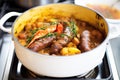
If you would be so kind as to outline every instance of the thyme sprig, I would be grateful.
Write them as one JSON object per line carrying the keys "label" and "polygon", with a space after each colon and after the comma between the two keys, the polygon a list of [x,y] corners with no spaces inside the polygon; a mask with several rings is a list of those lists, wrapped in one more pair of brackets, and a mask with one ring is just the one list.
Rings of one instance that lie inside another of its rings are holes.
{"label": "thyme sprig", "polygon": [[45,38],[55,36],[58,34],[55,32],[53,33],[49,33],[46,35],[40,38]]}
{"label": "thyme sprig", "polygon": [[73,36],[76,36],[77,34],[77,29],[76,31],[77,27],[74,21],[73,20],[70,22],[70,26]]}

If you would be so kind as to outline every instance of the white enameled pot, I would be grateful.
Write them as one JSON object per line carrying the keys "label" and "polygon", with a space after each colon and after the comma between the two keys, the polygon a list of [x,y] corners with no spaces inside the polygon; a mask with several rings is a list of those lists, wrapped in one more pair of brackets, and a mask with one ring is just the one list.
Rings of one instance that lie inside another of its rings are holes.
{"label": "white enameled pot", "polygon": [[[73,4],[49,4],[49,5],[34,7],[36,8],[32,8],[21,14],[16,12],[11,12],[2,17],[0,21],[0,29],[1,29],[6,32],[8,32],[12,34],[15,47],[16,54],[18,58],[25,67],[34,72],[37,74],[42,75],[53,77],[70,77],[83,74],[91,70],[101,63],[102,60],[104,56],[106,49],[106,45],[109,39],[108,37],[109,37],[110,32],[109,27],[105,19],[95,11],[85,7]],[[28,49],[22,46],[18,41],[14,33],[18,33],[23,29],[25,24],[29,19],[33,20],[37,19],[38,15],[39,17],[43,17],[50,14],[55,15],[69,16],[73,16],[78,19],[83,20],[88,22],[94,26],[98,29],[102,31],[106,37],[105,38],[103,42],[97,47],[90,51],[75,55],[69,56],[54,56],[39,54]],[[12,25],[12,30],[8,29],[6,29],[3,25],[3,24],[10,16],[19,16],[14,22],[13,27]]]}

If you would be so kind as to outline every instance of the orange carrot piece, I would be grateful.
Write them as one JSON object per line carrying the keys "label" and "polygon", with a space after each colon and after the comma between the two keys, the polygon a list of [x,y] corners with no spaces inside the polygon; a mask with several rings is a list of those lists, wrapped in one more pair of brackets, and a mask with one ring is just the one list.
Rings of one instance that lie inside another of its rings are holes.
{"label": "orange carrot piece", "polygon": [[57,26],[56,32],[59,34],[61,34],[63,31],[63,26],[60,22]]}

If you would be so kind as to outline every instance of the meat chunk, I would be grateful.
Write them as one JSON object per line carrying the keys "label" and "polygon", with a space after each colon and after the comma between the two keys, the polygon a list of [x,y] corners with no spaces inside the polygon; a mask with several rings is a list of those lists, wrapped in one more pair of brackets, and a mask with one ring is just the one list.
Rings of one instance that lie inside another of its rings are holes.
{"label": "meat chunk", "polygon": [[63,37],[61,37],[55,41],[54,41],[52,45],[51,44],[50,54],[55,54],[59,53],[60,50],[66,45],[68,45],[66,44],[72,40],[72,34],[69,27],[66,27],[64,31],[65,36]]}
{"label": "meat chunk", "polygon": [[90,45],[90,32],[87,30],[86,30],[82,32],[81,37],[81,42],[80,46],[79,46],[81,51],[83,52],[91,50]]}
{"label": "meat chunk", "polygon": [[44,48],[45,48],[51,44],[55,37],[53,36],[54,37],[49,37],[37,40],[31,44],[28,48],[31,49],[31,50],[36,52]]}
{"label": "meat chunk", "polygon": [[58,40],[53,42],[52,46],[51,44],[50,54],[56,54],[69,42],[69,38],[66,36],[63,37],[65,38],[61,38]]}
{"label": "meat chunk", "polygon": [[103,36],[101,32],[97,30],[94,30],[90,32],[91,31],[86,30],[82,32],[81,37],[81,43],[79,47],[82,52],[88,51],[98,46],[103,40]]}

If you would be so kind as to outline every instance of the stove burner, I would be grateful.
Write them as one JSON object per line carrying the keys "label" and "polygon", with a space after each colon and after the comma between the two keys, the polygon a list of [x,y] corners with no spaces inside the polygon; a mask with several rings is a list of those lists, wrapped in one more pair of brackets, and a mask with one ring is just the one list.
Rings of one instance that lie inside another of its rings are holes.
{"label": "stove burner", "polygon": [[[38,75],[31,71],[26,68],[22,65],[21,70],[22,77],[23,76],[29,78],[51,78],[56,79],[58,78],[44,76],[42,75]],[[72,77],[68,77],[70,78],[74,78],[85,79],[95,79],[97,77],[98,73],[98,65],[96,68],[92,70],[81,75],[76,76]],[[61,79],[65,79],[67,78],[63,78]]]}

